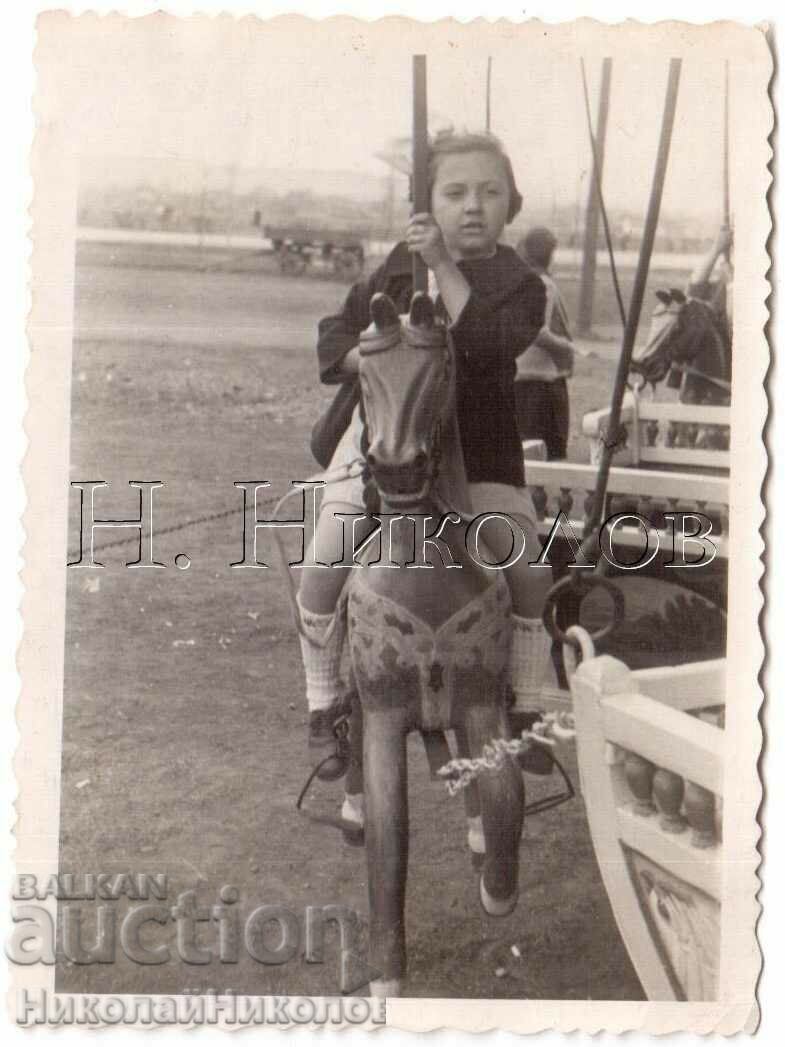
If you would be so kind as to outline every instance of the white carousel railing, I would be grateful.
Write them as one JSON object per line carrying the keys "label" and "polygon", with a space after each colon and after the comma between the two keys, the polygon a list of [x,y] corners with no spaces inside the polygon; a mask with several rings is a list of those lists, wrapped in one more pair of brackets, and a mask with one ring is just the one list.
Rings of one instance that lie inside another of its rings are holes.
{"label": "white carousel railing", "polygon": [[[725,677],[725,660],[632,672],[620,661],[608,656],[594,657],[590,637],[578,626],[569,633],[580,642],[584,659],[570,677],[574,713],[581,787],[598,864],[619,929],[649,1000],[713,1000],[717,998],[723,858],[722,825]],[[573,648],[565,647],[565,658],[575,660]]]}
{"label": "white carousel railing", "polygon": [[[641,394],[636,390],[625,394],[620,420],[627,430],[627,444],[616,452],[615,461],[621,465],[729,470],[730,461],[730,407],[695,405],[669,401],[658,401]],[[598,464],[607,435],[610,407],[585,414],[583,418],[582,430],[589,442],[591,463]]]}
{"label": "white carousel railing", "polygon": [[[728,524],[729,480],[724,476],[615,467],[610,470],[608,485],[608,513],[633,510],[656,525],[663,512],[699,512],[709,517],[713,524],[711,536],[720,559],[726,560],[728,553]],[[525,441],[526,483],[531,491],[538,519],[538,530],[542,538],[548,535],[559,512],[565,512],[578,539],[583,535],[583,522],[590,511],[597,471],[596,465],[537,459],[541,451],[540,441]],[[614,541],[622,545],[637,547],[645,545],[643,529],[633,524],[628,527],[621,527],[614,534]]]}
{"label": "white carousel railing", "polygon": [[[727,562],[729,546],[728,531],[729,479],[722,476],[615,467],[610,470],[608,486],[610,512],[631,507],[647,518],[656,520],[656,512],[699,511],[709,516],[714,524],[710,538],[717,550],[717,565],[720,570]],[[583,527],[596,481],[597,469],[595,465],[545,460],[545,446],[543,441],[524,441],[527,484],[531,490],[537,514],[538,533],[543,541],[550,534],[559,511],[566,512],[578,541],[583,537]],[[644,548],[644,533],[638,526],[618,528],[614,535],[614,545],[629,551],[629,560],[635,560],[634,551]],[[562,708],[571,701],[569,693],[558,686],[554,672],[550,673],[543,694],[543,708]],[[677,547],[681,536],[678,532],[674,537]]]}

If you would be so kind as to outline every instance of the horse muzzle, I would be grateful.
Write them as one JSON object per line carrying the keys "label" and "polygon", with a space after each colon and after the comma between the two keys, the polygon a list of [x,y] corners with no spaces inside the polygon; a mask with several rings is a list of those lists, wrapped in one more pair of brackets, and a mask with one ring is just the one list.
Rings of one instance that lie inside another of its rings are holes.
{"label": "horse muzzle", "polygon": [[398,463],[383,462],[370,450],[366,459],[381,497],[391,507],[397,509],[413,508],[421,504],[429,495],[433,476],[430,459],[426,451],[420,451],[411,459]]}

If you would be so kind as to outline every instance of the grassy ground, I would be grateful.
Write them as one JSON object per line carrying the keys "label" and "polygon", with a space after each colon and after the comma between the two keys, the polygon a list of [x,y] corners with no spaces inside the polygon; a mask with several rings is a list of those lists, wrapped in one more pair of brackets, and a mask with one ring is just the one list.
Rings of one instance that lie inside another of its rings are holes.
{"label": "grassy ground", "polygon": [[[131,543],[106,551],[104,572],[69,571],[62,771],[62,870],[167,872],[172,905],[178,891],[196,887],[202,904],[213,905],[222,884],[236,884],[243,917],[260,904],[281,904],[301,915],[306,905],[345,904],[367,915],[364,853],[345,846],[334,831],[298,819],[293,804],[305,773],[305,708],[298,646],[281,578],[277,572],[232,570],[242,548],[240,502],[233,480],[271,480],[276,495],[314,470],[306,439],[324,396],[316,385],[313,340],[316,319],[337,306],[344,290],[330,281],[286,279],[271,271],[205,272],[112,265],[93,248],[77,267],[71,479],[102,478],[113,485],[96,498],[99,514],[124,516],[136,508],[128,479],[159,479],[166,484],[156,495],[156,556],[168,565],[180,551],[192,557],[190,570],[128,571],[121,565],[137,555]],[[462,804],[429,779],[420,741],[410,740],[412,836],[407,922],[410,968],[407,990],[412,996],[639,999],[643,996],[616,928],[596,865],[581,799],[530,820],[522,843],[521,902],[511,918],[494,922],[479,912],[476,879],[467,856]],[[161,966],[59,964],[58,989],[88,992],[181,992],[230,988],[239,993],[336,993],[337,963],[329,949],[324,967],[295,959],[283,967],[262,966],[240,950],[239,963],[196,966],[174,960]],[[612,367],[603,347],[599,357],[579,361],[572,384],[572,457],[586,457],[577,428],[583,411],[608,401]],[[316,810],[335,811],[340,787],[319,785],[311,802]],[[173,928],[152,925],[144,938],[173,945]],[[205,944],[215,943],[215,925],[204,924],[199,934]],[[224,517],[174,530],[185,521],[223,512]]]}

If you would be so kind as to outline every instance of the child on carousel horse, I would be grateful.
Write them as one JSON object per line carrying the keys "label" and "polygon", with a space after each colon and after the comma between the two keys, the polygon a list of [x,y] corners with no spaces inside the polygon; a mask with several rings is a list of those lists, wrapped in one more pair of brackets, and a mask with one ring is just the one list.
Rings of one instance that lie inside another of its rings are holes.
{"label": "child on carousel horse", "polygon": [[691,275],[686,294],[704,301],[712,306],[730,342],[732,341],[732,316],[733,270],[731,259],[733,240],[732,231],[728,225],[722,225],[709,251],[700,261]]}
{"label": "child on carousel horse", "polygon": [[[404,238],[375,272],[351,289],[340,313],[321,320],[317,347],[321,381],[342,385],[326,416],[315,426],[312,448],[318,461],[332,471],[363,461],[363,426],[358,377],[358,336],[370,325],[370,301],[376,292],[388,294],[401,314],[408,309],[412,294],[412,254],[416,252],[427,265],[439,315],[445,320],[455,351],[458,424],[474,512],[501,512],[514,518],[525,533],[525,554],[504,573],[512,596],[513,622],[510,680],[517,711],[536,709],[550,654],[550,639],[540,619],[551,572],[528,564],[540,554],[534,507],[525,483],[522,447],[517,426],[513,385],[518,355],[533,341],[544,324],[546,291],[538,275],[510,247],[498,242],[505,225],[514,219],[522,205],[510,162],[500,142],[489,134],[459,134],[442,133],[431,142],[429,161],[430,212],[412,215]],[[334,740],[332,727],[346,695],[339,671],[345,632],[344,614],[337,610],[347,573],[343,570],[305,567],[298,596],[309,718],[309,749],[314,762],[328,755]],[[364,513],[364,481],[360,474],[327,485],[314,540],[322,563],[338,562],[342,557],[341,530],[334,513]],[[510,529],[495,519],[482,528],[490,554],[500,563],[510,554]]]}

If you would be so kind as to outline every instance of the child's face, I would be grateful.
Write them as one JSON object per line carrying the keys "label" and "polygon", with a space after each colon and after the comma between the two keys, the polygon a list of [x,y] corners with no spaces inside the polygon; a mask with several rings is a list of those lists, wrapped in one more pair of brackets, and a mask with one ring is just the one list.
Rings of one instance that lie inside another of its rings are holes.
{"label": "child's face", "polygon": [[504,227],[509,209],[509,188],[502,161],[495,155],[482,151],[443,155],[438,161],[431,197],[431,211],[440,228],[448,249],[455,258],[481,257],[492,253]]}

